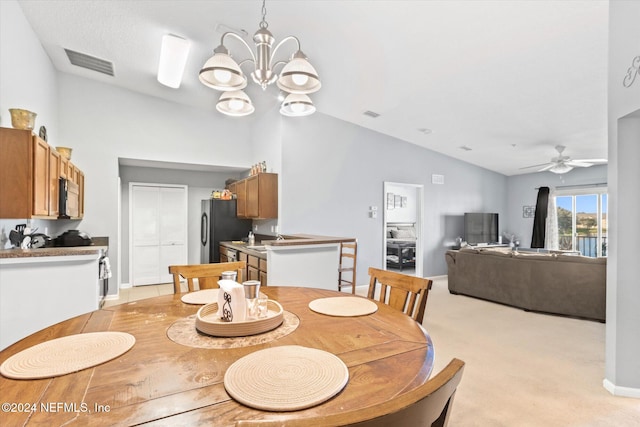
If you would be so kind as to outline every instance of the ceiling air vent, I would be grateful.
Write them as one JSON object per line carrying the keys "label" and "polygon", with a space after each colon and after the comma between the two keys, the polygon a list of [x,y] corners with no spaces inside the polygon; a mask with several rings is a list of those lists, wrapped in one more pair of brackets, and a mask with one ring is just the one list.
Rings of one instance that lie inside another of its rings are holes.
{"label": "ceiling air vent", "polygon": [[381,115],[375,112],[371,111],[368,110],[363,113],[365,115],[374,118],[376,118],[380,116]]}
{"label": "ceiling air vent", "polygon": [[113,64],[111,62],[81,53],[77,52],[67,49],[65,51],[71,63],[71,64],[94,71],[109,75],[110,76],[114,76],[113,68]]}

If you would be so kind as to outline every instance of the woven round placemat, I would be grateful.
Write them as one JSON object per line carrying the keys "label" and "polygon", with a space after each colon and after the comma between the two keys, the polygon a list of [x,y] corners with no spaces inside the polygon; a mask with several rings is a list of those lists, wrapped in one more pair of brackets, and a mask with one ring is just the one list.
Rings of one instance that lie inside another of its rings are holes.
{"label": "woven round placemat", "polygon": [[218,289],[207,289],[203,290],[192,292],[187,293],[181,297],[182,302],[189,304],[193,304],[202,305],[212,303],[217,301],[218,295]]}
{"label": "woven round placemat", "polygon": [[0,373],[7,378],[20,379],[37,379],[55,377],[82,370],[111,360],[127,352],[135,343],[135,337],[127,333],[119,332],[96,332],[72,335],[47,341],[28,348],[8,358],[0,367]]}
{"label": "woven round placemat", "polygon": [[374,302],[365,298],[359,297],[350,297],[335,297],[323,298],[312,300],[309,304],[309,308],[314,311],[325,315],[346,317],[367,315],[376,312],[378,308]]}
{"label": "woven round placemat", "polygon": [[329,399],[341,391],[349,380],[349,369],[339,357],[325,351],[296,345],[274,347],[252,353],[234,362],[227,370],[224,377],[225,388],[232,398],[243,404],[257,409],[273,411],[290,411],[308,408],[319,404]]}
{"label": "woven round placemat", "polygon": [[291,333],[296,330],[300,323],[299,318],[294,314],[290,312],[284,311],[282,324],[276,328],[270,331],[256,335],[241,337],[217,337],[211,336],[198,332],[195,325],[196,316],[194,315],[179,319],[172,323],[167,330],[167,337],[174,342],[188,347],[212,349],[221,349],[245,347],[267,343],[283,337]]}

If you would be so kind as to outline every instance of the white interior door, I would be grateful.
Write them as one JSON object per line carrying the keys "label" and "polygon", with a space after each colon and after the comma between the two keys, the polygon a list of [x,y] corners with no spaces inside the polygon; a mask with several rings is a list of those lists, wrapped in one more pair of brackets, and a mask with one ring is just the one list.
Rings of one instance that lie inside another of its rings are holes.
{"label": "white interior door", "polygon": [[168,271],[168,265],[187,264],[187,191],[185,186],[163,186],[151,184],[132,184],[130,185],[131,227],[131,281],[133,286],[154,284],[171,282],[172,278]]}

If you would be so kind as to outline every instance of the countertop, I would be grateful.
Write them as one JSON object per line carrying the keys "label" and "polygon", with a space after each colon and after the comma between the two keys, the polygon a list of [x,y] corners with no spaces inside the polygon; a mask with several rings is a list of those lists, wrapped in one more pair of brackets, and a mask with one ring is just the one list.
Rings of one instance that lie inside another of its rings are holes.
{"label": "countertop", "polygon": [[[284,235],[284,240],[268,239],[257,240],[255,245],[272,246],[279,246],[277,247],[322,244],[348,242],[355,241],[355,238],[339,237],[325,236],[306,234],[296,234],[292,235]],[[219,244],[266,260],[266,251],[258,251],[247,247],[247,243],[238,241],[224,241]]]}
{"label": "countertop", "polygon": [[291,235],[285,235],[283,240],[262,240],[260,243],[264,245],[281,246],[308,245],[317,244],[338,243],[345,242],[351,242],[357,240],[354,238],[340,237],[305,234],[295,234]]}
{"label": "countertop", "polygon": [[108,248],[105,246],[100,246],[88,245],[90,246],[72,247],[49,247],[33,249],[23,249],[17,248],[0,250],[0,259],[5,258],[16,258],[39,257],[66,256],[88,255],[99,254],[101,250]]}

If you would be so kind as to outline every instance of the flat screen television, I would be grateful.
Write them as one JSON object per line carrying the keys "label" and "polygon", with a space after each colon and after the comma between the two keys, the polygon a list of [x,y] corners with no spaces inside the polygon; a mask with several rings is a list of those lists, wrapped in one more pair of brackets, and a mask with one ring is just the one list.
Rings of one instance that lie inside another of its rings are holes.
{"label": "flat screen television", "polygon": [[498,213],[464,213],[464,237],[466,242],[470,245],[498,243]]}

